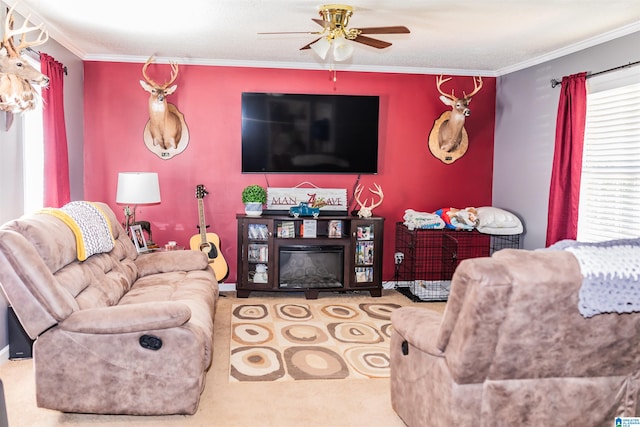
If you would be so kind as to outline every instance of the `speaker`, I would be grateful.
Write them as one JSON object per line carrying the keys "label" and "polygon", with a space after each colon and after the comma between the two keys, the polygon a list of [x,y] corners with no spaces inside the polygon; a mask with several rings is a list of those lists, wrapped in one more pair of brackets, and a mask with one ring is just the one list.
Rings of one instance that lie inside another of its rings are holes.
{"label": "speaker", "polygon": [[22,327],[12,307],[8,306],[8,324],[9,346],[9,359],[27,359],[32,357],[32,349],[33,341],[27,334]]}

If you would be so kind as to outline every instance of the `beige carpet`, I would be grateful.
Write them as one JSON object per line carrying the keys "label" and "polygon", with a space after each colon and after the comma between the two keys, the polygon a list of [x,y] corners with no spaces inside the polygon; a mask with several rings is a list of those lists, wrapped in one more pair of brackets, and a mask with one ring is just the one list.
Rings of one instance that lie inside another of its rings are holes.
{"label": "beige carpet", "polygon": [[[33,367],[31,361],[8,361],[0,366],[0,376],[4,383],[10,427],[89,426],[111,427],[116,426],[138,426],[161,427],[185,426],[196,427],[292,426],[321,427],[327,426],[338,427],[400,427],[405,425],[390,407],[389,378],[344,380],[336,380],[249,382],[229,382],[229,353],[231,308],[233,304],[267,304],[291,302],[302,303],[308,302],[301,293],[252,293],[249,299],[235,299],[235,293],[227,293],[228,297],[219,299],[215,322],[214,351],[213,364],[207,375],[207,381],[197,413],[192,416],[151,416],[145,417],[78,414],[66,414],[36,407]],[[339,303],[391,303],[429,308],[440,311],[444,310],[444,303],[414,303],[396,291],[384,290],[382,298],[371,298],[368,292],[357,294],[320,293],[318,302]]]}

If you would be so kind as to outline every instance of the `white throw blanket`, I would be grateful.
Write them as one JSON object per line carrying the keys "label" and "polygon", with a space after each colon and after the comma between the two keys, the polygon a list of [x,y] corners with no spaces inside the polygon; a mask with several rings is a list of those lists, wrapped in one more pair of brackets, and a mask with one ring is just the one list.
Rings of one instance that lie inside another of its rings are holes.
{"label": "white throw blanket", "polygon": [[574,241],[561,241],[551,247],[551,249],[563,249],[572,253],[578,261],[584,278],[579,293],[579,311],[585,317],[591,317],[597,314],[606,313],[627,313],[640,311],[640,238],[635,239],[626,239],[593,243],[582,243]]}
{"label": "white throw blanket", "polygon": [[439,215],[433,213],[423,212],[418,212],[412,209],[407,209],[403,217],[405,226],[410,230],[419,229],[441,229],[445,227],[445,223]]}

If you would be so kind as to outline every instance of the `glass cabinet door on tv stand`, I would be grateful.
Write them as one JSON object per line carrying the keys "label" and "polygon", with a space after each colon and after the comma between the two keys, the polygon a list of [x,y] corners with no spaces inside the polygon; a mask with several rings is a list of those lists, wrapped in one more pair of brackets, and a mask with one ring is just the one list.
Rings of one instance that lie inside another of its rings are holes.
{"label": "glass cabinet door on tv stand", "polygon": [[244,290],[248,288],[252,290],[271,290],[273,281],[272,277],[273,267],[272,269],[273,250],[273,222],[268,220],[256,219],[251,218],[245,221],[238,221],[238,232],[242,239],[243,244],[238,244],[238,259],[244,261],[238,263],[238,278],[237,282],[238,297],[245,294],[248,296],[249,291]]}
{"label": "glass cabinet door on tv stand", "polygon": [[[371,287],[381,283],[382,277],[381,267],[382,265],[382,248],[383,218],[369,218],[367,219],[355,219],[351,221],[351,247],[355,249],[352,258],[353,264],[351,270],[351,288],[356,289],[363,287]],[[381,296],[381,288],[371,291],[373,296]]]}

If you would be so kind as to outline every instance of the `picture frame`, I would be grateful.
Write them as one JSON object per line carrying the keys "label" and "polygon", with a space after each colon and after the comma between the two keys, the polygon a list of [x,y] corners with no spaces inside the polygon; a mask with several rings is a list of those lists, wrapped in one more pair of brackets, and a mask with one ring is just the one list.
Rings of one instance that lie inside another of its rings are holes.
{"label": "picture frame", "polygon": [[130,228],[131,237],[138,252],[139,253],[148,251],[146,240],[143,233],[140,225],[131,225]]}
{"label": "picture frame", "polygon": [[341,238],[342,236],[342,221],[340,220],[330,220],[328,226],[328,237],[331,238]]}

